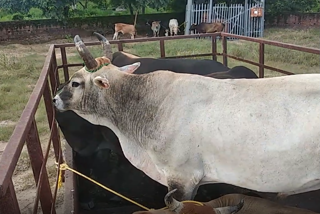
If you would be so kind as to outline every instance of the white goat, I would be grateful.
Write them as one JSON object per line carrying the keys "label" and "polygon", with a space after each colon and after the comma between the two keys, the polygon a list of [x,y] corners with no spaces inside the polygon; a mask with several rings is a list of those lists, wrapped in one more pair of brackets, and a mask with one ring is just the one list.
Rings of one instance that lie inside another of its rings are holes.
{"label": "white goat", "polygon": [[171,36],[179,34],[178,33],[178,23],[177,19],[170,19],[169,23],[170,33]]}

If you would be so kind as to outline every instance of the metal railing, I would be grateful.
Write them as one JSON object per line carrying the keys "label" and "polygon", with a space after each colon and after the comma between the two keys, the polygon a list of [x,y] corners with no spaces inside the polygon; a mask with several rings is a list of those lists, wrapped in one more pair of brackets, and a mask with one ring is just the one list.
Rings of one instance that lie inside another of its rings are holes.
{"label": "metal railing", "polygon": [[[83,66],[83,63],[68,64],[67,57],[66,47],[74,47],[73,43],[51,45],[45,60],[44,65],[36,85],[24,110],[2,155],[0,162],[0,214],[12,213],[19,214],[20,212],[18,203],[12,180],[12,176],[25,143],[27,148],[30,159],[36,185],[37,185],[37,192],[33,209],[33,213],[37,213],[39,200],[44,214],[55,214],[56,212],[54,205],[57,191],[57,178],[54,192],[51,191],[46,166],[45,168],[48,157],[48,153],[52,143],[54,150],[55,158],[57,162],[62,162],[61,145],[59,133],[54,113],[54,109],[52,103],[52,97],[55,93],[57,87],[60,83],[59,76],[59,69],[63,69],[64,79],[65,81],[69,79],[69,67]],[[264,69],[268,69],[285,74],[294,74],[290,72],[269,66],[264,65],[264,49],[265,45],[269,45],[320,55],[320,49],[311,48],[260,39],[241,36],[225,33],[214,33],[212,34],[188,35],[172,37],[142,38],[131,40],[110,41],[111,44],[117,44],[119,51],[123,50],[123,44],[128,43],[132,43],[154,41],[159,41],[161,58],[182,58],[206,56],[212,56],[212,60],[216,60],[218,56],[222,56],[224,65],[228,66],[228,58],[234,59],[255,65],[259,67],[259,77],[264,77]],[[211,53],[184,56],[166,57],[165,48],[165,41],[169,40],[186,39],[196,37],[211,37],[212,44]],[[227,51],[227,42],[230,37],[237,38],[243,40],[254,42],[259,44],[259,62],[255,62],[230,55]],[[42,97],[44,100],[49,126],[50,137],[45,154],[43,154],[35,117],[35,114]],[[67,205],[64,206],[71,211],[77,214],[76,188],[74,180],[75,176],[67,170],[66,174],[65,196]],[[72,168],[72,156],[70,147],[67,145],[66,161]],[[217,36],[222,37],[222,53],[217,52]],[[62,65],[57,65],[56,53],[56,49],[60,49],[62,61]],[[87,46],[100,45],[99,41],[86,43]],[[58,178],[59,174],[57,170],[56,177]]]}

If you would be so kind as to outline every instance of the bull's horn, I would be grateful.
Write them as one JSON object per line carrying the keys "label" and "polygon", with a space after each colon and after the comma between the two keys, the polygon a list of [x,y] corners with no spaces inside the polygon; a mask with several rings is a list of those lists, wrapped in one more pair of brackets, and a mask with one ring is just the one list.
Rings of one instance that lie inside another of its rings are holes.
{"label": "bull's horn", "polygon": [[183,207],[183,203],[178,201],[173,198],[172,194],[178,190],[176,189],[175,189],[171,191],[166,194],[164,198],[164,201],[169,210],[172,211],[179,213],[180,211]]}
{"label": "bull's horn", "polygon": [[74,42],[76,47],[79,54],[83,60],[85,64],[86,67],[90,70],[95,68],[99,65],[98,64],[97,62],[90,52],[81,39],[77,34],[74,38]]}
{"label": "bull's horn", "polygon": [[215,212],[215,213],[224,214],[235,214],[242,209],[242,208],[244,204],[244,199],[241,199],[241,200],[238,205],[232,206],[223,207],[219,208],[213,208]]}
{"label": "bull's horn", "polygon": [[113,57],[112,48],[109,42],[105,37],[100,34],[96,32],[94,32],[94,33],[98,39],[101,43],[104,53],[105,57],[106,56],[111,62]]}

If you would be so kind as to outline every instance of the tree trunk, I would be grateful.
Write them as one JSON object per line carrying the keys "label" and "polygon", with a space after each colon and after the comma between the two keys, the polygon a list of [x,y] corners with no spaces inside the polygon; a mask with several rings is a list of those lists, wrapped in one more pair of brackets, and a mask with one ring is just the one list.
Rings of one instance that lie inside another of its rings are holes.
{"label": "tree trunk", "polygon": [[69,16],[69,8],[70,10],[69,6],[65,6],[63,9],[63,14],[65,18],[68,18]]}
{"label": "tree trunk", "polygon": [[131,15],[134,15],[133,7],[132,7],[131,3],[128,3],[128,5],[130,12]]}
{"label": "tree trunk", "polygon": [[141,13],[144,14],[145,14],[145,6],[142,6]]}

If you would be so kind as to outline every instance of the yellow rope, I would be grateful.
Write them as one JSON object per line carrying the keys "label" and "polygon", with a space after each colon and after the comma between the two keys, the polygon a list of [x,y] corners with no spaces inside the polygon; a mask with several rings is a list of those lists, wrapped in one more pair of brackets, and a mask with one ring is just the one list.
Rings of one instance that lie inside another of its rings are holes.
{"label": "yellow rope", "polygon": [[[118,193],[107,187],[106,187],[92,179],[77,171],[69,167],[66,163],[62,163],[61,165],[60,163],[60,174],[58,182],[62,182],[62,179],[60,179],[62,173],[61,172],[61,171],[68,170],[72,171],[72,172],[77,174],[85,178],[99,186],[116,195],[138,206],[146,210],[150,210],[150,209],[128,198]],[[61,184],[58,183],[58,187],[60,186],[61,188]]]}
{"label": "yellow rope", "polygon": [[[58,188],[60,189],[62,185],[62,171],[69,170],[83,177],[99,186],[108,191],[130,202],[146,210],[153,210],[155,209],[150,209],[128,198],[107,187],[92,179],[77,171],[69,167],[66,163],[62,163],[59,168],[60,172],[59,171]],[[182,203],[194,203],[199,206],[204,206],[204,204],[200,202],[189,200],[185,201],[182,201]],[[159,209],[162,210],[167,209],[167,207],[166,207]],[[57,162],[56,164],[58,164]]]}

